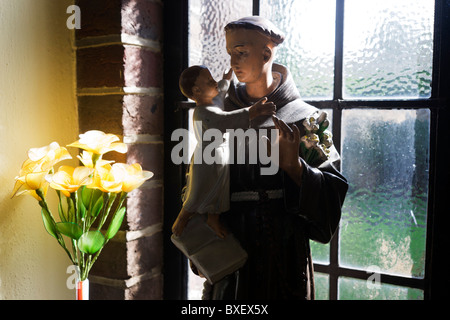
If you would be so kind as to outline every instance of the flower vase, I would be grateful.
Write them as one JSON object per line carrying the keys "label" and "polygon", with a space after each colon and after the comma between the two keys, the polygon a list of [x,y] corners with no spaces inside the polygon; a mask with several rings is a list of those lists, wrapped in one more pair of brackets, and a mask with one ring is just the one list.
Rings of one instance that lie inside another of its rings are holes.
{"label": "flower vase", "polygon": [[76,300],[89,300],[89,280],[87,279],[81,281],[78,279],[77,278],[76,289]]}

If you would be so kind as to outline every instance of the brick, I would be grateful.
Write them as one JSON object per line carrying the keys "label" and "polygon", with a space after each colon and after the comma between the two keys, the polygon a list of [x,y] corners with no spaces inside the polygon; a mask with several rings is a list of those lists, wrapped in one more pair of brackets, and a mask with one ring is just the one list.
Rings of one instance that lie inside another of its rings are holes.
{"label": "brick", "polygon": [[77,49],[77,84],[78,88],[117,87],[123,87],[125,82],[124,77],[124,54],[125,48],[121,45],[108,45],[110,46],[105,46]]}
{"label": "brick", "polygon": [[91,270],[91,274],[114,279],[129,279],[128,270],[128,263],[127,259],[128,255],[126,243],[119,242],[113,241],[109,241],[104,247],[96,262],[94,264]]}
{"label": "brick", "polygon": [[163,261],[163,240],[162,231],[151,236],[139,238],[128,242],[110,241],[106,244],[97,260],[91,270],[91,274],[113,279],[124,280],[144,274],[151,271],[155,267],[161,265]]}
{"label": "brick", "polygon": [[163,240],[162,231],[149,237],[144,237],[131,241],[127,242],[128,276],[135,277],[144,274],[163,263]]}
{"label": "brick", "polygon": [[125,292],[125,300],[163,300],[163,275],[158,275],[147,280],[141,282],[129,288]]}
{"label": "brick", "polygon": [[76,4],[81,8],[81,29],[76,30],[76,38],[80,39],[88,37],[102,36],[107,35],[125,33],[138,36],[142,38],[158,41],[162,39],[162,3],[155,1],[123,0],[76,0]]}
{"label": "brick", "polygon": [[164,163],[164,145],[161,143],[151,143],[149,144],[139,144],[129,145],[128,148],[127,162],[131,164],[136,162],[140,163],[143,169],[151,171],[155,174],[152,179],[159,180],[163,179]]}
{"label": "brick", "polygon": [[94,1],[90,0],[76,0],[76,5],[80,6],[81,16],[81,29],[76,29],[76,38],[80,39],[88,37],[103,36],[103,35],[120,34],[122,27],[121,28],[122,21],[121,12],[122,0],[98,0]]}
{"label": "brick", "polygon": [[90,282],[89,285],[89,299],[92,300],[124,300],[125,298],[125,290],[122,288],[114,287],[106,285],[94,283],[95,282]]}
{"label": "brick", "polygon": [[164,110],[163,97],[161,96],[126,95],[123,99],[123,109],[124,107],[122,123],[124,135],[146,134],[157,135],[163,135],[164,131],[164,120],[163,116]]}
{"label": "brick", "polygon": [[157,188],[145,189],[136,189],[129,194],[127,202],[127,219],[128,229],[131,231],[140,230],[145,228],[162,222],[163,218],[163,187],[155,187]]}
{"label": "brick", "polygon": [[[81,47],[77,49],[77,86],[79,93],[88,94],[91,90],[82,90],[86,88],[93,89],[96,95],[80,95],[78,99],[80,132],[96,129],[119,135],[153,135],[160,136],[164,135],[163,118],[163,95],[121,94],[110,94],[109,90],[101,91],[105,88],[137,87],[154,89],[163,87],[163,57],[157,45],[150,48],[129,45],[113,44],[104,45],[99,37],[98,47]],[[146,0],[76,0],[75,4],[81,7],[81,29],[76,31],[76,39],[94,38],[93,43],[97,41],[95,37],[110,36],[104,39],[110,39],[123,33],[158,42],[162,40],[162,2]],[[152,235],[129,241],[111,241],[106,245],[91,271],[91,274],[120,281],[147,275],[153,268],[163,266],[163,235],[161,231]],[[120,230],[137,231],[162,222],[163,216],[163,187],[137,189],[128,195],[127,202],[127,217]],[[163,275],[156,275],[127,288],[91,283],[90,297],[94,300],[99,299],[163,299]],[[130,144],[127,155],[111,152],[103,156],[106,159],[111,159],[117,162],[140,163],[144,169],[155,173],[153,179],[162,180],[164,164],[164,143],[150,143],[148,144]]]}
{"label": "brick", "polygon": [[110,45],[90,48],[82,48],[77,50],[77,82],[78,88],[120,87],[162,87],[163,83],[162,68],[162,54],[142,47],[126,45]]}
{"label": "brick", "polygon": [[126,289],[122,288],[109,286],[107,285],[90,282],[90,299],[93,300],[163,300],[163,275],[161,274],[138,283]]}
{"label": "brick", "polygon": [[122,32],[127,34],[134,35],[147,39],[158,41],[162,39],[162,3],[154,1],[124,0],[122,6]]}
{"label": "brick", "polygon": [[85,132],[89,130],[100,130],[106,133],[111,133],[122,136],[123,132],[122,118],[123,112],[123,95],[107,95],[105,96],[82,96],[78,97],[79,127],[81,132]]}
{"label": "brick", "polygon": [[124,60],[124,85],[127,87],[142,87],[146,88],[151,87],[162,87],[163,83],[163,72],[162,67],[163,63],[162,58],[162,54],[143,47],[125,45]]}

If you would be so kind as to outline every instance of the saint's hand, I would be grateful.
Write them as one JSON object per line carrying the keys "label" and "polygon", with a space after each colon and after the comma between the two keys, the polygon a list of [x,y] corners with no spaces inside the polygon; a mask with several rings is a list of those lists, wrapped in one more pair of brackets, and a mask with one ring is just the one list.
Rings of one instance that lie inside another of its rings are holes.
{"label": "saint's hand", "polygon": [[[278,163],[279,167],[283,170],[300,186],[303,171],[303,167],[299,159],[300,132],[297,126],[293,123],[290,127],[282,120],[273,115],[273,120],[275,127],[279,132],[276,143],[278,144],[278,152],[279,150]],[[270,143],[267,143],[268,150],[270,153]]]}

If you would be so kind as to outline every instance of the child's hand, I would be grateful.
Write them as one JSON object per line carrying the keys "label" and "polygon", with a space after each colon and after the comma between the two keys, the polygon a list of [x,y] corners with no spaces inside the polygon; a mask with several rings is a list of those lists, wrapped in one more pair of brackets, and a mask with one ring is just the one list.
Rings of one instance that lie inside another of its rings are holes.
{"label": "child's hand", "polygon": [[233,69],[231,68],[227,71],[229,72],[224,72],[223,77],[222,79],[231,80],[231,78],[233,73]]}
{"label": "child's hand", "polygon": [[249,112],[249,116],[250,120],[252,120],[257,117],[263,115],[275,115],[276,111],[276,107],[274,103],[272,102],[267,102],[267,98],[265,97],[260,100],[251,106],[250,105]]}

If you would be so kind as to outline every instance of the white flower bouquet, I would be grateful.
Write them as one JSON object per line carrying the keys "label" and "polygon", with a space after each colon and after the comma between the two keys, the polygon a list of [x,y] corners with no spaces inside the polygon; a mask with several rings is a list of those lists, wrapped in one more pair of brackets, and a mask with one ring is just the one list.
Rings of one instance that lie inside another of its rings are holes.
{"label": "white flower bouquet", "polygon": [[301,137],[300,148],[300,155],[309,165],[317,166],[330,158],[330,149],[333,144],[332,133],[328,130],[329,124],[328,115],[325,111],[318,110],[304,120],[303,125],[305,129],[305,135]]}

